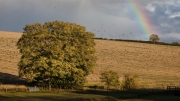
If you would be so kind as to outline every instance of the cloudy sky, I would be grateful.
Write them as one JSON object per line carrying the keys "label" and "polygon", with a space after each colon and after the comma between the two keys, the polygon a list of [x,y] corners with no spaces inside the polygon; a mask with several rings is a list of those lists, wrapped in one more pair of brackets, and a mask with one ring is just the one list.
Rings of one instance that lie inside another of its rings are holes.
{"label": "cloudy sky", "polygon": [[38,22],[42,24],[46,22],[58,20],[60,21],[76,23],[80,25],[85,26],[87,31],[91,31],[95,33],[96,37],[123,39],[148,40],[148,36],[151,34],[157,34],[160,38],[160,42],[168,42],[170,43],[175,41],[180,43],[180,0],[0,0],[0,30],[7,31],[23,32],[23,28],[24,28],[26,24],[32,24]]}

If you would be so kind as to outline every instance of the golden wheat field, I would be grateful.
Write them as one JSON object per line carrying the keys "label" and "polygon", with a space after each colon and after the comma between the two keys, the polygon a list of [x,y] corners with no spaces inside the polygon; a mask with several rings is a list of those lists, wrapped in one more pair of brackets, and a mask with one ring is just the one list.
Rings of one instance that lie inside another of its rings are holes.
{"label": "golden wheat field", "polygon": [[[121,41],[105,40],[99,40],[95,39],[96,45],[96,53],[98,60],[95,67],[94,72],[87,77],[88,83],[93,84],[97,84],[101,83],[99,77],[101,72],[105,70],[113,70],[118,72],[120,77],[119,79],[122,80],[123,78],[123,74],[129,73],[130,74],[134,74],[139,76],[139,82],[144,85],[153,87],[163,85],[163,86],[172,85],[179,85],[180,83],[180,47],[176,46],[172,46],[158,45],[142,43],[126,42]],[[0,72],[14,75],[18,75],[18,67],[17,65],[20,59],[21,54],[19,52],[16,46],[16,43],[23,33],[19,32],[12,32],[0,31]]]}

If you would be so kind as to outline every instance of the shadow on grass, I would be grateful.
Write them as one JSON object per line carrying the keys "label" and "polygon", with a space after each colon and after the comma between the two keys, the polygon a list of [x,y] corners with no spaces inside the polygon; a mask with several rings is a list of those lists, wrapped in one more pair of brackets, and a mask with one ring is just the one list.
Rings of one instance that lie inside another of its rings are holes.
{"label": "shadow on grass", "polygon": [[11,101],[17,99],[15,100],[22,101],[125,101],[123,100],[128,101],[180,101],[180,97],[166,94],[164,91],[160,90],[155,91],[147,90],[141,91],[143,90],[125,91],[97,91],[93,90],[83,91],[70,91],[61,90],[57,91],[49,91],[31,92],[12,92],[1,94],[0,95],[0,101]]}
{"label": "shadow on grass", "polygon": [[10,74],[6,73],[4,73],[0,72],[0,83],[5,84],[14,84],[12,85],[20,84],[27,85],[28,83],[26,79],[22,79],[15,75]]}
{"label": "shadow on grass", "polygon": [[[55,93],[57,92],[52,91],[47,93],[50,93],[45,95],[44,94],[43,92],[35,93],[32,95],[30,95],[34,93],[30,93],[24,92],[25,95],[23,96],[18,95],[18,93],[16,94],[17,93],[7,96],[5,95],[9,93],[7,93],[4,95],[0,95],[0,101],[11,101],[15,99],[16,99],[19,101],[41,101],[112,101],[123,100],[130,101],[134,100],[139,101],[139,100],[144,101],[180,101],[180,96],[175,96],[172,94],[168,94],[164,91],[166,90],[154,89],[148,89],[146,90],[140,90],[122,91],[110,91],[94,90],[76,91],[72,91],[64,95],[60,93],[60,94]],[[6,73],[1,73],[0,71],[0,82],[3,84],[28,84],[27,80],[23,79],[20,79],[18,76]],[[61,92],[63,91],[58,91]]]}
{"label": "shadow on grass", "polygon": [[64,91],[66,92],[65,94],[61,92],[56,92],[58,91],[52,92],[52,91],[50,92],[30,92],[32,93],[26,92],[10,92],[3,95],[0,94],[0,101],[10,101],[14,100],[19,101],[115,101],[117,100],[111,97],[101,96],[97,96],[93,95],[89,96],[88,94],[78,94],[68,91]]}
{"label": "shadow on grass", "polygon": [[125,91],[127,90],[109,91],[97,91],[93,90],[81,91],[77,91],[74,93],[83,94],[81,95],[86,94],[88,94],[99,95],[108,97],[117,99],[118,100],[126,100],[130,101],[135,100],[140,101],[138,100],[149,101],[180,101],[180,96],[174,96],[174,94],[173,93],[169,94],[168,94],[166,90],[156,89],[147,89],[145,90],[131,90]]}

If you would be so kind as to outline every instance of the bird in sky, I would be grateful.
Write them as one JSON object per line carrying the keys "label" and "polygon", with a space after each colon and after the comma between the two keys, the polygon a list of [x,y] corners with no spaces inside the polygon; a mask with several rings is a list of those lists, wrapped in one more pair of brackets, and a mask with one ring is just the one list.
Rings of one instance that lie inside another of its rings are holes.
{"label": "bird in sky", "polygon": [[103,27],[103,23],[102,22],[101,29]]}

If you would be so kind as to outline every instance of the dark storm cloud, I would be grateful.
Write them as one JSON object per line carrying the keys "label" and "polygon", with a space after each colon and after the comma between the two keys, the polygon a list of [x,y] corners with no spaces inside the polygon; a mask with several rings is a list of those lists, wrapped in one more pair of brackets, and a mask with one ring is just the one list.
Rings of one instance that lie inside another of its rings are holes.
{"label": "dark storm cloud", "polygon": [[[179,41],[180,39],[180,28],[179,30],[180,21],[179,17],[180,13],[180,5],[179,7],[180,2],[177,0],[172,0],[161,2],[159,1],[161,0],[147,3],[147,5],[149,4],[151,6],[148,10],[146,5],[146,9],[145,9],[148,15],[156,29],[160,32],[159,35],[161,36],[161,40],[170,42],[170,40],[175,41]],[[153,10],[149,9],[152,8]]]}
{"label": "dark storm cloud", "polygon": [[[128,3],[133,1],[131,0],[12,0],[0,0],[0,30],[15,31],[22,31],[26,24],[39,22],[43,24],[48,21],[54,21],[56,20],[76,23],[85,26],[88,31],[93,31],[97,37],[117,38],[134,39],[143,39],[143,35],[139,34],[138,26],[135,20],[132,15],[132,11],[128,7]],[[132,0],[136,3],[144,10],[155,28],[160,33],[157,33],[161,39],[167,41],[176,39],[180,39],[180,31],[179,27],[180,23],[180,1],[178,0]],[[128,34],[132,33],[132,35]],[[95,29],[96,31],[92,30]]]}
{"label": "dark storm cloud", "polygon": [[43,23],[47,21],[52,21],[56,20],[71,21],[73,22],[74,16],[78,8],[79,2],[72,1],[70,2],[60,2],[57,0],[53,2],[52,2],[48,0],[39,1],[31,0],[33,1],[27,0],[15,0],[14,2],[10,1],[0,1],[0,22],[1,22],[0,26],[0,30],[18,31],[22,31],[23,27],[27,24],[29,23],[33,23],[38,22]]}
{"label": "dark storm cloud", "polygon": [[176,42],[180,43],[180,40],[177,38],[165,38],[160,40],[163,42],[169,43]]}

